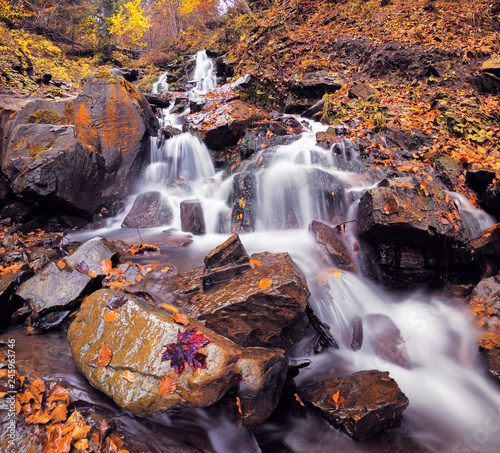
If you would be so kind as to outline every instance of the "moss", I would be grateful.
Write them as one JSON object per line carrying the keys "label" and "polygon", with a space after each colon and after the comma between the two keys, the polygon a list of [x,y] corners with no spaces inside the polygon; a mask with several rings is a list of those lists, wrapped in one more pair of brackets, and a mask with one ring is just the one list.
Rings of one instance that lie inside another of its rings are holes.
{"label": "moss", "polygon": [[46,109],[40,109],[35,112],[28,117],[25,121],[25,123],[46,124],[60,124],[64,123],[65,117],[61,115],[54,110]]}
{"label": "moss", "polygon": [[73,101],[68,101],[63,111],[66,122],[71,122],[72,118],[74,118],[74,106]]}
{"label": "moss", "polygon": [[42,152],[47,150],[54,146],[55,140],[54,138],[46,138],[41,141],[42,142],[37,143],[33,143],[28,145],[29,153],[30,157],[37,158]]}

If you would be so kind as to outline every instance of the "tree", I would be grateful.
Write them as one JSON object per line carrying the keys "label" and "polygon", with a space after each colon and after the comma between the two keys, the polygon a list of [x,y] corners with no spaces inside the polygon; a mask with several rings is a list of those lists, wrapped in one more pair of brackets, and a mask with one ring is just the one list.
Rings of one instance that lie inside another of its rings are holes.
{"label": "tree", "polygon": [[140,4],[141,4],[141,0],[132,0],[119,7],[121,8],[111,17],[111,26],[109,29],[110,34],[117,36],[121,44],[128,47],[142,47],[147,45],[142,40],[144,34],[152,25],[150,20],[144,15],[144,11]]}

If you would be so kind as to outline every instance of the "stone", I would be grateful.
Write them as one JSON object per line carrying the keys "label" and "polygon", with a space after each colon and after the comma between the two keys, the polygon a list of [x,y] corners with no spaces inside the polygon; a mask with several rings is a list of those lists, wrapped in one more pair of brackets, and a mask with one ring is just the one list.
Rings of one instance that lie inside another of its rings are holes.
{"label": "stone", "polygon": [[[363,371],[341,378],[329,379],[315,383],[298,392],[299,396],[303,401],[319,410],[323,417],[335,427],[340,429],[350,437],[361,440],[369,438],[382,431],[399,426],[403,416],[403,412],[409,404],[409,400],[400,389],[397,383],[389,377],[389,373],[376,370]],[[343,401],[339,400],[337,408],[331,397],[338,392]]]}
{"label": "stone", "polygon": [[241,264],[249,262],[249,257],[238,235],[234,233],[231,237],[208,253],[204,259],[205,270],[219,268],[231,264]]}
{"label": "stone", "polygon": [[[270,128],[263,128],[247,130],[240,143],[238,146],[238,154],[241,159],[247,159],[260,151],[264,148],[269,149],[289,144],[295,141],[299,138],[299,135],[291,134],[286,134],[286,129],[277,123],[268,123]],[[268,131],[272,131],[275,130],[274,135],[268,135]]]}
{"label": "stone", "polygon": [[389,317],[381,314],[370,314],[365,319],[365,323],[371,336],[370,342],[377,356],[391,363],[393,363],[407,369],[411,369],[411,363],[407,353],[405,343],[401,336],[400,330]]}
{"label": "stone", "polygon": [[490,59],[483,62],[482,68],[483,72],[485,72],[493,75],[497,77],[500,77],[500,57],[496,57]]}
{"label": "stone", "polygon": [[341,269],[358,274],[359,270],[353,258],[351,250],[347,247],[342,234],[338,232],[333,228],[319,221],[313,220],[309,225],[309,231],[314,235],[315,239],[330,260]]}
{"label": "stone", "polygon": [[496,218],[498,222],[500,219],[500,183],[496,183],[488,186],[488,187],[484,193],[479,199],[478,201],[481,208]]}
{"label": "stone", "polygon": [[500,276],[496,275],[482,280],[473,290],[470,296],[470,300],[479,300],[486,307],[493,311],[495,318],[491,321],[494,328],[497,321],[497,316],[500,316]]}
{"label": "stone", "polygon": [[231,227],[232,232],[237,233],[247,233],[255,231],[256,215],[256,197],[257,183],[256,176],[250,172],[236,174],[233,178],[232,193]]}
{"label": "stone", "polygon": [[205,234],[205,224],[202,206],[200,200],[183,200],[180,205],[181,227],[182,231],[193,233],[195,235],[201,235]]}
{"label": "stone", "polygon": [[455,204],[440,188],[427,181],[418,183],[404,178],[385,179],[376,187],[367,191],[360,200],[358,212],[358,234],[365,252],[366,270],[370,277],[391,286],[406,288],[422,283],[441,285],[447,281],[472,282],[478,282],[481,272],[481,261],[478,255],[469,244],[469,240]]}
{"label": "stone", "polygon": [[[230,388],[237,372],[237,363],[242,351],[236,345],[190,318],[188,327],[171,320],[171,312],[155,306],[138,296],[107,289],[102,289],[92,294],[83,305],[67,332],[73,358],[78,367],[91,384],[112,398],[118,405],[140,417],[145,417],[182,407],[206,407],[218,401]],[[184,372],[177,374],[170,360],[162,361],[165,345],[178,343],[178,332],[184,332],[189,328],[193,328],[211,342],[198,351],[206,357],[206,369],[200,368],[194,370],[187,363]],[[126,296],[126,303],[115,310],[118,316],[114,321],[106,322],[102,318],[111,297]],[[96,361],[103,344],[111,351],[111,360],[105,367]],[[161,395],[160,384],[166,376],[176,384],[172,387],[173,393]],[[134,375],[133,383],[122,377],[126,369]]]}
{"label": "stone", "polygon": [[352,85],[349,91],[349,96],[353,98],[357,98],[365,100],[372,96],[375,96],[376,94],[375,90],[367,83],[362,81],[355,81]]}
{"label": "stone", "polygon": [[185,130],[197,135],[204,141],[208,148],[215,150],[222,150],[227,147],[236,145],[238,141],[243,135],[245,130],[255,122],[268,118],[269,116],[266,112],[260,109],[240,100],[236,100],[222,104],[213,110],[190,114],[186,116]]}
{"label": "stone", "polygon": [[500,224],[497,224],[481,232],[479,236],[471,241],[471,246],[484,257],[489,261],[493,263],[497,268],[500,268]]}
{"label": "stone", "polygon": [[137,196],[131,209],[123,221],[121,226],[128,228],[150,228],[170,225],[173,219],[173,211],[168,199],[163,197],[162,193],[155,191],[142,193]]}
{"label": "stone", "polygon": [[496,172],[481,169],[477,170],[472,169],[466,172],[466,183],[476,192],[478,196],[482,196],[486,191],[488,187],[493,181],[496,176]]}
{"label": "stone", "polygon": [[4,275],[0,275],[0,331],[4,331],[10,327],[12,316],[20,306],[19,302],[12,298],[13,295],[22,283],[31,276],[32,272],[21,271],[9,273]]}
{"label": "stone", "polygon": [[89,272],[94,270],[98,276],[105,276],[100,267],[100,265],[104,260],[109,259],[114,262],[117,260],[118,256],[122,253],[119,248],[104,238],[99,236],[97,236],[80,245],[75,251],[64,258],[64,261],[72,268],[76,268],[80,263],[85,262],[89,269]]}

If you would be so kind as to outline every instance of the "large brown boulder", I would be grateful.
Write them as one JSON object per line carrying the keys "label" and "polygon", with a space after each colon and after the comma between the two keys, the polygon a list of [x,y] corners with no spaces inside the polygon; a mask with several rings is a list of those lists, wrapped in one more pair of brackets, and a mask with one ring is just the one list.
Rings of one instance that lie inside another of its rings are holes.
{"label": "large brown boulder", "polygon": [[83,90],[78,96],[60,101],[34,99],[15,111],[2,126],[1,166],[16,194],[43,202],[53,212],[75,214],[88,217],[96,213],[104,206],[108,207],[126,195],[130,186],[146,163],[149,155],[149,135],[156,135],[156,121],[148,103],[134,86],[121,77],[105,72],[95,75],[88,75]]}
{"label": "large brown boulder", "polygon": [[319,410],[325,419],[354,439],[366,439],[386,429],[400,426],[403,412],[409,404],[409,400],[399,388],[398,384],[389,377],[389,373],[375,370],[358,372],[346,377],[326,380],[315,383],[300,391],[299,395],[302,400]]}
{"label": "large brown boulder", "polygon": [[215,108],[191,114],[186,116],[185,130],[197,135],[204,141],[208,148],[215,150],[221,150],[228,146],[236,145],[239,138],[243,136],[245,130],[255,122],[268,118],[269,115],[264,111],[245,102],[238,100],[234,100],[220,105]]}
{"label": "large brown boulder", "polygon": [[389,285],[400,287],[409,287],[418,283],[442,284],[447,281],[478,282],[481,270],[479,257],[469,244],[469,240],[456,206],[452,199],[438,187],[425,180],[416,183],[409,178],[395,178],[382,181],[378,186],[367,191],[360,200],[358,212],[358,234],[364,245],[367,268],[372,277]]}

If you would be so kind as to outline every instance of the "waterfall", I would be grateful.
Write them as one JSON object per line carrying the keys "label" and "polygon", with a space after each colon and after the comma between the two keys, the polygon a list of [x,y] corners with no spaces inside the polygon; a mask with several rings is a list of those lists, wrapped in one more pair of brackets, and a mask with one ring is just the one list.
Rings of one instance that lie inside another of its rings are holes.
{"label": "waterfall", "polygon": [[196,66],[193,78],[195,84],[195,92],[199,94],[207,93],[212,90],[216,87],[216,78],[214,74],[214,67],[213,62],[208,56],[205,50],[198,52],[196,56]]}

